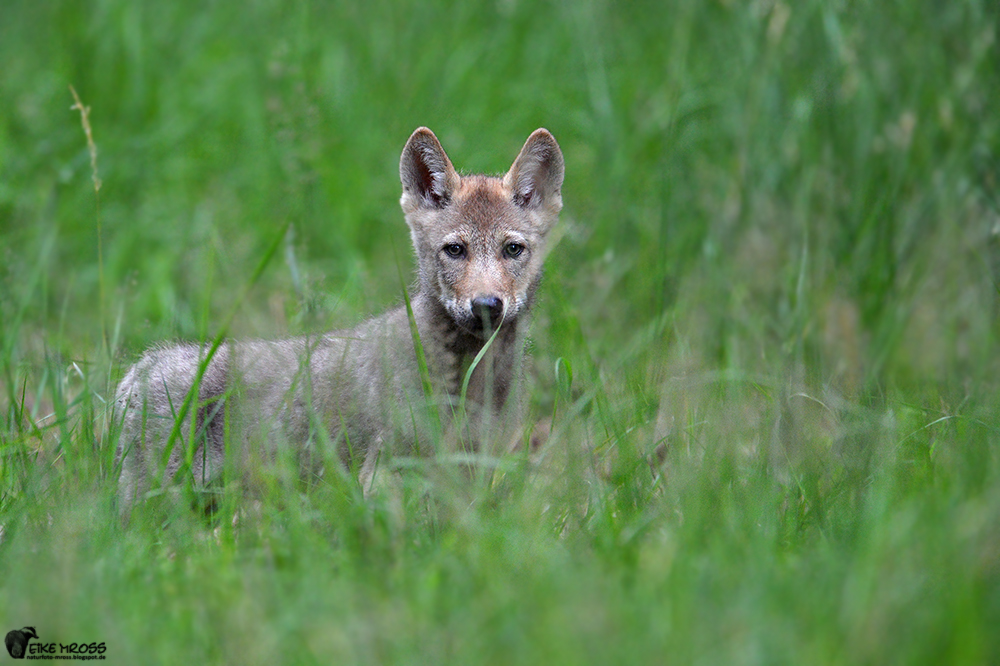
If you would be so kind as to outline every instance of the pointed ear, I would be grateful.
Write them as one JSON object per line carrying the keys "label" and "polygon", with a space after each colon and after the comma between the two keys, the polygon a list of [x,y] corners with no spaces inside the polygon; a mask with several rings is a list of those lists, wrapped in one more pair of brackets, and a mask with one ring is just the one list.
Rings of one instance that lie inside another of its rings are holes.
{"label": "pointed ear", "polygon": [[531,134],[503,180],[504,187],[512,189],[516,205],[526,208],[537,208],[544,207],[557,212],[562,208],[561,187],[564,176],[564,160],[558,144],[555,139],[546,129],[540,128]]}
{"label": "pointed ear", "polygon": [[425,126],[414,131],[403,150],[400,162],[400,177],[403,188],[401,203],[405,211],[410,211],[422,207],[442,208],[448,205],[454,192],[459,186],[460,178],[435,135]]}

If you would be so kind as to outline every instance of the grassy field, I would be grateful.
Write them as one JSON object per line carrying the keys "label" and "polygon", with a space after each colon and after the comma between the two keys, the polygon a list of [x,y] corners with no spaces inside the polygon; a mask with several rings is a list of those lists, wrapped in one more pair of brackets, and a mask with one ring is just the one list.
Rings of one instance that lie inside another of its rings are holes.
{"label": "grassy field", "polygon": [[[1000,12],[995,0],[566,2],[188,2],[4,0],[0,18],[0,632],[34,625],[42,643],[104,643],[113,663],[712,664],[983,664],[1000,662]],[[394,492],[365,499],[345,473],[301,491],[277,484],[236,527],[233,492],[211,522],[185,510],[118,520],[107,403],[125,367],[157,340],[279,336],[352,324],[400,301],[413,264],[399,203],[398,157],[408,134],[420,124],[433,128],[459,169],[503,172],[531,130],[545,125],[566,154],[565,208],[533,323],[533,417],[554,417],[553,437],[536,461],[507,460],[490,482],[462,488],[415,466]],[[70,85],[86,105],[97,153],[92,157]],[[291,229],[256,281],[253,273],[288,223]]]}

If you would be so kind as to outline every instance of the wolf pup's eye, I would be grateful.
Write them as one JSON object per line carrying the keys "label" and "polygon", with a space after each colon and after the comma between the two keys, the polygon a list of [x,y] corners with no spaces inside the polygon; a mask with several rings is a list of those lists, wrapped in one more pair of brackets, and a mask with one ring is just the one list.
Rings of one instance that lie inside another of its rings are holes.
{"label": "wolf pup's eye", "polygon": [[511,242],[505,246],[504,251],[507,256],[511,258],[516,258],[521,255],[525,248],[526,247],[518,243]]}
{"label": "wolf pup's eye", "polygon": [[447,255],[451,257],[456,258],[460,257],[464,255],[465,251],[464,247],[461,244],[455,243],[444,245],[443,250]]}

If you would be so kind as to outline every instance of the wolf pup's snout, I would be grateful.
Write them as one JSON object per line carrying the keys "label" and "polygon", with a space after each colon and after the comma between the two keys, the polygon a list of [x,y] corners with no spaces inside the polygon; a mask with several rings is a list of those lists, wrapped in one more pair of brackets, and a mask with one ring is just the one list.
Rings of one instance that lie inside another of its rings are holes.
{"label": "wolf pup's snout", "polygon": [[472,299],[471,306],[476,321],[482,325],[491,329],[495,329],[499,324],[503,318],[504,310],[503,300],[496,296],[488,296],[486,297],[477,297]]}

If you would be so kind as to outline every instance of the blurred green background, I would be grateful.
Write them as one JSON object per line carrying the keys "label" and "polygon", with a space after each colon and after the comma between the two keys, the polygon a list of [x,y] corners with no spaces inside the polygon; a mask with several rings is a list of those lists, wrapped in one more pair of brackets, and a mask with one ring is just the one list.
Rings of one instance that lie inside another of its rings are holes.
{"label": "blurred green background", "polygon": [[[0,10],[0,323],[3,417],[0,564],[7,599],[0,617],[9,629],[44,614],[62,635],[98,636],[132,658],[155,645],[161,658],[232,659],[256,623],[301,639],[296,659],[418,663],[595,661],[742,663],[986,663],[998,657],[995,629],[1000,618],[1000,360],[997,347],[1000,268],[1000,9],[994,0],[622,2],[186,2],[5,0]],[[351,324],[398,302],[413,265],[399,199],[398,157],[408,135],[419,125],[431,126],[460,171],[503,173],[532,129],[548,127],[567,157],[563,217],[535,317],[533,411],[541,419],[563,404],[553,443],[564,471],[493,513],[443,526],[404,510],[406,529],[384,527],[377,506],[273,527],[297,545],[280,557],[268,535],[214,545],[201,528],[144,531],[115,525],[103,406],[123,368],[153,341],[214,337],[279,230],[292,223],[278,253],[240,304],[229,335],[270,337]],[[101,188],[95,193],[87,142],[69,85],[89,108]],[[388,644],[365,632],[317,639],[343,620],[389,633]],[[81,586],[71,600],[51,581],[34,598],[25,580],[53,580],[53,571]],[[283,653],[262,637],[244,657],[257,662]],[[101,593],[112,595],[103,621],[83,611]],[[250,592],[240,581],[264,581],[277,569],[277,590]],[[82,506],[97,507],[63,528],[44,526]],[[357,542],[343,536],[338,524],[373,533]],[[206,580],[220,587],[214,602],[203,601]],[[119,572],[101,559],[109,548],[123,564]],[[143,626],[150,617],[165,617],[162,632]],[[379,568],[359,566],[374,547]],[[197,628],[209,618],[218,644]],[[103,524],[91,537],[75,521]],[[34,558],[38,549],[79,554]]]}

